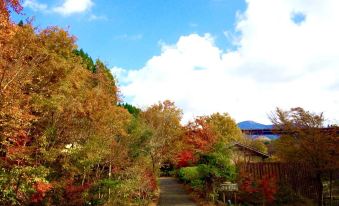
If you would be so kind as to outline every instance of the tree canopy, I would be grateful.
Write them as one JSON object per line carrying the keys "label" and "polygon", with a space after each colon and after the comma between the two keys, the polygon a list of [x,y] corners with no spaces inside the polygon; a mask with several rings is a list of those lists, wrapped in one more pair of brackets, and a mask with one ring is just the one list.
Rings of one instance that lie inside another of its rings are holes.
{"label": "tree canopy", "polygon": [[275,142],[277,155],[283,160],[310,164],[315,169],[322,170],[338,168],[339,150],[339,141],[337,132],[338,128],[333,128],[332,132],[324,132],[320,129],[325,127],[325,119],[322,113],[316,114],[299,107],[297,108],[293,108],[287,111],[277,108],[275,112],[271,117],[275,129],[284,131],[280,138]]}
{"label": "tree canopy", "polygon": [[[93,204],[97,202],[119,205],[125,205],[137,201],[147,203],[151,198],[156,188],[155,177],[152,171],[152,165],[147,155],[134,155],[133,150],[139,151],[144,145],[135,143],[135,133],[130,129],[135,121],[126,108],[118,106],[119,96],[116,81],[104,63],[98,59],[94,62],[90,56],[82,50],[78,50],[74,37],[65,30],[57,27],[51,27],[37,31],[31,23],[16,25],[7,20],[6,27],[1,24],[0,35],[0,153],[0,203],[6,205],[32,205],[36,204],[69,205],[76,205]],[[9,18],[8,7],[12,7],[20,12],[21,7],[18,1],[0,1],[1,17]]]}

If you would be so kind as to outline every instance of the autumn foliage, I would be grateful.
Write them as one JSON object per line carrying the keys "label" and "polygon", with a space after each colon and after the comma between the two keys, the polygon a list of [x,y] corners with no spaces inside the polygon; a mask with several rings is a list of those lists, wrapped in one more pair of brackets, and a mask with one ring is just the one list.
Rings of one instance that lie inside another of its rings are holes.
{"label": "autumn foliage", "polygon": [[119,105],[120,101],[116,81],[105,64],[98,60],[93,61],[90,56],[82,50],[77,48],[76,38],[63,29],[56,27],[49,27],[45,29],[36,30],[31,22],[20,25],[16,25],[10,21],[10,9],[19,13],[22,9],[20,1],[12,0],[0,0],[0,7],[0,151],[0,205],[27,205],[31,204],[72,205],[93,204],[97,202],[119,205],[127,205],[136,201],[145,204],[149,201],[157,187],[149,154],[142,152],[135,156],[134,151],[141,151],[144,145],[150,145],[147,141],[143,142],[144,136],[136,131],[141,130],[141,126],[131,129],[132,122],[144,122],[140,117],[131,115],[127,110]]}
{"label": "autumn foliage", "polygon": [[181,167],[185,167],[189,166],[193,164],[197,161],[197,158],[195,156],[193,151],[191,150],[185,150],[181,151],[177,156],[176,163],[177,164],[176,166],[180,168]]}
{"label": "autumn foliage", "polygon": [[183,139],[183,140],[187,146],[188,144],[194,151],[201,152],[206,152],[210,150],[215,142],[216,142],[216,137],[213,130],[211,129],[210,125],[207,124],[207,120],[206,117],[198,117],[200,118],[196,118],[193,122],[189,122],[185,129],[185,133]]}
{"label": "autumn foliage", "polygon": [[242,201],[256,203],[261,202],[264,204],[269,205],[273,203],[275,199],[276,194],[278,191],[278,186],[277,182],[276,177],[267,175],[263,177],[260,179],[255,179],[249,175],[245,175],[241,177],[241,179],[240,190],[242,194],[241,195]]}
{"label": "autumn foliage", "polygon": [[[183,126],[181,121],[183,113],[172,101],[167,100],[151,105],[143,110],[122,102],[117,82],[106,65],[100,59],[94,60],[83,50],[78,48],[75,37],[66,30],[58,27],[53,27],[37,30],[31,21],[17,26],[10,20],[10,10],[19,13],[23,10],[19,0],[0,0],[0,194],[0,205],[147,205],[157,190],[157,179],[161,167],[165,162],[177,167],[182,178],[193,187],[205,192],[208,197],[215,196],[216,186],[225,181],[234,181],[236,168],[230,161],[229,145],[243,137],[235,122],[227,113],[198,117]],[[333,144],[337,140],[330,135],[323,136],[305,124],[305,120],[310,120],[319,128],[323,122],[322,116],[313,115],[300,109],[295,109],[287,113],[279,110],[274,120],[276,128],[285,128],[297,135],[293,139],[289,134],[276,144],[276,153],[282,160],[309,162],[315,158],[314,168],[334,169],[326,165],[334,165],[337,169],[337,144]],[[241,184],[241,190],[253,198],[259,195],[268,205],[274,201],[277,190],[277,183],[275,177],[267,176],[260,180],[244,177]]]}
{"label": "autumn foliage", "polygon": [[20,3],[20,0],[1,0],[0,3],[0,27],[8,26],[10,19],[10,14],[9,9],[13,9],[15,12],[19,13],[21,12],[23,8]]}
{"label": "autumn foliage", "polygon": [[37,203],[41,202],[44,198],[46,194],[46,192],[50,191],[52,189],[52,185],[49,183],[39,182],[39,181],[35,183],[33,187],[34,188],[36,192],[32,195],[31,200],[31,202],[36,203]]}

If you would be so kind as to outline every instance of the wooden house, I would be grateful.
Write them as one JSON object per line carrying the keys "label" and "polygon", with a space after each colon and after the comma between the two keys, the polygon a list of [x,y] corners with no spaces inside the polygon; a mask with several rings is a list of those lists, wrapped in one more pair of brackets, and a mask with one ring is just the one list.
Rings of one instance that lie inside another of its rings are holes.
{"label": "wooden house", "polygon": [[269,155],[258,150],[252,147],[236,142],[237,143],[232,144],[231,148],[232,150],[232,156],[231,158],[235,165],[236,164],[237,165],[241,163],[248,163],[263,162],[270,157]]}

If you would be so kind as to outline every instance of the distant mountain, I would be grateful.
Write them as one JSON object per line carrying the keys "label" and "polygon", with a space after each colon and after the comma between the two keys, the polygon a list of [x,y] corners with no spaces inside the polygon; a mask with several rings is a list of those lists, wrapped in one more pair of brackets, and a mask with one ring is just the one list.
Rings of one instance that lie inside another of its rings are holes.
{"label": "distant mountain", "polygon": [[272,125],[267,125],[259,123],[252,121],[242,121],[244,122],[240,122],[237,124],[240,129],[270,129],[274,126]]}
{"label": "distant mountain", "polygon": [[[252,121],[242,121],[244,122],[240,122],[237,124],[240,129],[270,129],[274,126],[272,125],[267,125],[259,123]],[[277,139],[278,137],[278,135],[266,135],[264,136],[270,139]],[[255,135],[251,135],[252,138],[256,138],[261,136]]]}

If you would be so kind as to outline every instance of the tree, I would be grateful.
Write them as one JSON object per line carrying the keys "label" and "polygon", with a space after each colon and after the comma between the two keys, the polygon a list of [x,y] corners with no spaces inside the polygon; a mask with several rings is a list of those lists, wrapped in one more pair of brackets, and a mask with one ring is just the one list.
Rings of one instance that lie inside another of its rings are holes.
{"label": "tree", "polygon": [[[324,118],[323,113],[318,114],[306,111],[302,108],[298,107],[297,108],[293,108],[287,111],[277,108],[275,112],[271,117],[275,129],[282,131],[282,136],[275,142],[276,152],[277,154],[283,161],[308,164],[316,173],[319,183],[325,171],[336,171],[339,167],[339,146],[338,129],[337,127],[327,131],[323,130],[325,118]],[[318,185],[321,189],[318,199],[321,205],[322,184]]]}
{"label": "tree", "polygon": [[171,158],[175,155],[175,144],[179,139],[182,132],[182,128],[180,123],[182,116],[182,111],[175,106],[174,102],[167,100],[166,101],[155,104],[146,109],[146,111],[142,112],[141,115],[142,118],[148,126],[151,132],[151,135],[149,139],[147,150],[151,158],[153,167],[153,171],[156,172],[159,167],[164,160]]}
{"label": "tree", "polygon": [[339,147],[338,142],[339,140],[336,132],[338,128],[334,128],[333,132],[323,132],[325,118],[322,113],[318,114],[309,112],[301,108],[293,108],[288,111],[284,111],[278,108],[277,107],[275,114],[270,117],[272,121],[275,129],[281,130],[284,132],[276,143],[277,154],[284,160],[296,162],[308,162],[315,170],[324,170],[338,167],[338,155]]}
{"label": "tree", "polygon": [[5,27],[8,26],[10,19],[10,13],[9,8],[13,9],[15,12],[20,13],[22,10],[23,9],[20,3],[20,0],[0,0],[0,29],[4,29],[1,27]]}
{"label": "tree", "polygon": [[127,103],[122,103],[124,104],[120,104],[118,105],[126,109],[131,114],[135,117],[138,117],[141,112],[141,109],[136,107],[132,105]]}
{"label": "tree", "polygon": [[77,50],[79,49],[75,49],[74,52],[77,56],[81,57],[83,63],[86,68],[94,73],[96,72],[96,67],[93,60],[88,54],[83,51],[83,49]]}
{"label": "tree", "polygon": [[202,117],[198,117],[193,121],[189,122],[185,127],[185,132],[182,140],[185,146],[197,153],[205,153],[210,151],[213,147],[213,146],[217,141],[216,137],[215,132],[207,122],[208,118],[207,116],[200,116]]}
{"label": "tree", "polygon": [[222,142],[226,144],[229,144],[233,142],[239,141],[242,137],[242,133],[235,121],[231,118],[229,114],[225,113],[221,114],[219,113],[215,113],[211,115],[206,119],[207,123],[214,132],[217,140],[218,142]]}
{"label": "tree", "polygon": [[197,152],[207,152],[213,149],[215,144],[222,144],[227,145],[236,141],[239,141],[242,137],[241,130],[237,126],[234,120],[226,113],[222,114],[218,113],[215,113],[209,116],[202,116],[197,118],[193,121],[188,123],[185,129],[185,136],[183,137],[183,141]]}

